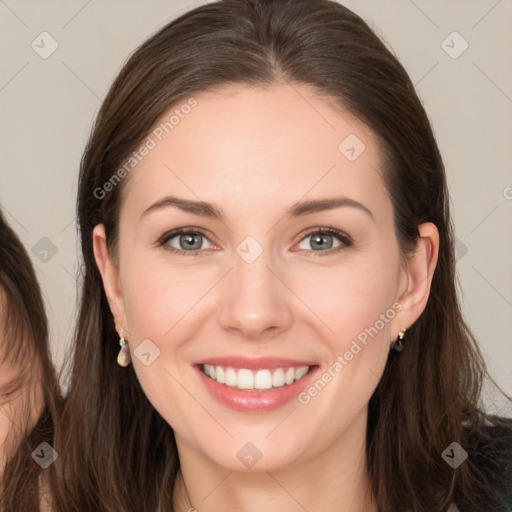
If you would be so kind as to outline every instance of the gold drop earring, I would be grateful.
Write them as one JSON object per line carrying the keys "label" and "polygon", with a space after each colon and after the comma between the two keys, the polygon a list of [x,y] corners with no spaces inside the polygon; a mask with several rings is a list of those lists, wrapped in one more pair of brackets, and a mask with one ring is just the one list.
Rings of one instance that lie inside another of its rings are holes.
{"label": "gold drop earring", "polygon": [[397,340],[391,343],[391,348],[399,352],[403,351],[403,340],[405,336],[407,329],[404,328],[403,330],[399,332]]}
{"label": "gold drop earring", "polygon": [[131,358],[129,348],[123,336],[123,330],[121,327],[119,335],[119,343],[121,347],[117,357],[117,363],[122,367],[126,367],[131,363]]}

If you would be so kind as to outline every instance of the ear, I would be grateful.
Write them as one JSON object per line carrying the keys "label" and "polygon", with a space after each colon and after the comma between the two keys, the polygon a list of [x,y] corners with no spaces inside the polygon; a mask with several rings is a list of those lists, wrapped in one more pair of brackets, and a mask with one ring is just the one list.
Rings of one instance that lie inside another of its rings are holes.
{"label": "ear", "polygon": [[105,229],[103,224],[97,224],[93,230],[93,251],[97,266],[101,275],[105,292],[118,332],[122,328],[126,331],[127,322],[126,324],[125,306],[120,283],[118,268],[114,263],[108,251]]}
{"label": "ear", "polygon": [[418,239],[415,251],[408,257],[406,265],[404,269],[405,275],[405,285],[397,301],[402,305],[402,309],[399,315],[396,316],[396,322],[394,336],[398,337],[398,332],[405,328],[409,328],[419,317],[425,308],[429,297],[434,272],[438,261],[439,243],[439,233],[437,228],[434,224],[429,222],[420,225],[418,229],[420,236]]}

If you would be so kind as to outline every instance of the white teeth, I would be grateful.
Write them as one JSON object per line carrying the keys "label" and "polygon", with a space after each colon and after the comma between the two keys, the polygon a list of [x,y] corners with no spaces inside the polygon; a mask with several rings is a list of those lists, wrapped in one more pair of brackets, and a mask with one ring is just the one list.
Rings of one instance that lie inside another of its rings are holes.
{"label": "white teeth", "polygon": [[225,372],[225,384],[229,386],[235,387],[237,384],[237,372],[232,368],[227,368]]}
{"label": "white teeth", "polygon": [[263,390],[272,388],[273,382],[272,376],[270,370],[258,370],[256,373],[254,389],[258,389]]}
{"label": "white teeth", "polygon": [[292,383],[294,381],[295,377],[295,372],[294,368],[288,368],[288,369],[285,374],[285,383],[288,385]]}
{"label": "white teeth", "polygon": [[280,387],[291,384],[295,381],[299,380],[307,374],[310,368],[309,366],[280,368],[274,370],[266,369],[262,369],[255,371],[242,368],[237,370],[231,367],[214,366],[205,364],[203,367],[203,371],[207,376],[220,383],[243,390],[266,390]]}
{"label": "white teeth", "polygon": [[223,368],[219,366],[217,366],[216,369],[216,378],[215,380],[220,383],[223,384],[225,383],[225,373]]}
{"label": "white teeth", "polygon": [[284,385],[285,383],[285,377],[283,368],[279,368],[274,371],[272,378],[272,383],[273,387],[280,387]]}
{"label": "white teeth", "polygon": [[295,380],[299,380],[307,374],[309,367],[302,367],[298,369],[297,370],[295,373]]}
{"label": "white teeth", "polygon": [[254,389],[254,375],[249,369],[245,369],[238,370],[236,386],[241,389]]}
{"label": "white teeth", "polygon": [[216,369],[214,366],[205,364],[204,367],[204,372],[208,377],[209,375],[212,379],[216,380]]}

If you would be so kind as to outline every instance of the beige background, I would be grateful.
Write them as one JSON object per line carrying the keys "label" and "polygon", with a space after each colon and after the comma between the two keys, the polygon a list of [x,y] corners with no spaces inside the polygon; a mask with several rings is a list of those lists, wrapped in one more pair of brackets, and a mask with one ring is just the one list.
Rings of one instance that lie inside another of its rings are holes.
{"label": "beige background", "polygon": [[[148,35],[188,9],[200,5],[201,1],[72,1],[0,0],[0,30],[2,34],[0,85],[1,130],[0,135],[0,201],[6,217],[27,247],[40,279],[51,324],[52,349],[57,363],[61,362],[72,333],[75,315],[76,289],[75,276],[79,263],[74,211],[79,160],[93,120],[106,91],[126,58]],[[465,314],[481,344],[493,376],[506,392],[512,394],[512,68],[512,0],[449,1],[415,0],[360,0],[342,2],[369,22],[406,67],[429,114],[446,165],[451,193],[458,242],[458,266]],[[512,415],[511,404],[487,392],[488,408]],[[31,47],[32,41],[41,54],[58,44],[58,49],[44,59]]]}

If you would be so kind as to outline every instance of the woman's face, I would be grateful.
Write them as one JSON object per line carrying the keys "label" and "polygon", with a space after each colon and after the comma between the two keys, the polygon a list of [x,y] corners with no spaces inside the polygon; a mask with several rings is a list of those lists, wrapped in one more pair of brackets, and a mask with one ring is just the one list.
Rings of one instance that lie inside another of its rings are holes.
{"label": "woman's face", "polygon": [[[231,470],[248,470],[255,463],[259,471],[286,467],[319,455],[348,437],[364,439],[367,403],[382,376],[391,341],[417,318],[424,304],[414,294],[425,274],[403,266],[394,229],[392,207],[380,171],[380,156],[372,133],[365,125],[313,95],[305,86],[277,86],[267,89],[240,87],[193,95],[198,105],[180,110],[186,99],[161,119],[165,123],[177,108],[182,114],[171,129],[151,132],[152,147],[128,176],[121,209],[117,269],[108,257],[102,271],[106,290],[117,324],[123,327],[139,382],[151,403],[174,430],[180,449]],[[102,225],[94,233],[97,260],[101,261]],[[205,363],[217,380],[203,374]]]}

